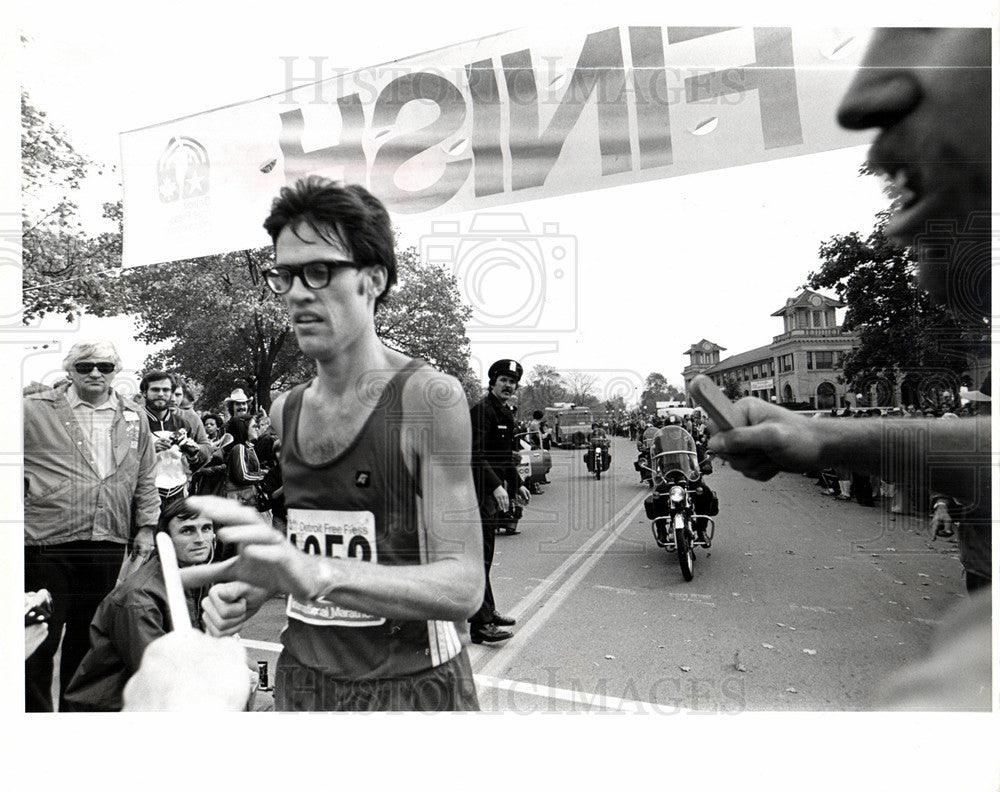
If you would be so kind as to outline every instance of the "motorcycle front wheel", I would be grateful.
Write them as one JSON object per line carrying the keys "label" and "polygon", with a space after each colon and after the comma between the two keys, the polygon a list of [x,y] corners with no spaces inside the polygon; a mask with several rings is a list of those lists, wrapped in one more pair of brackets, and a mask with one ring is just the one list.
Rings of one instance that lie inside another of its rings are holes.
{"label": "motorcycle front wheel", "polygon": [[685,518],[683,514],[677,514],[674,518],[674,532],[678,559],[684,580],[689,582],[693,579],[694,559],[694,552],[689,540],[687,526]]}

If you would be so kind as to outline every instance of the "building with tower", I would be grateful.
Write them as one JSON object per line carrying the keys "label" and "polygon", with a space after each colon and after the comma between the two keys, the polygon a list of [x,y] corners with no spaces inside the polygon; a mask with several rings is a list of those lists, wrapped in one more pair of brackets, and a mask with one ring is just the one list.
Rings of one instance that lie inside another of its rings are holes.
{"label": "building with tower", "polygon": [[727,349],[705,339],[693,344],[686,353],[691,358],[683,373],[686,388],[696,374],[705,373],[723,389],[728,379],[735,380],[743,396],[753,396],[783,405],[821,409],[845,406],[848,392],[846,384],[841,382],[844,355],[859,343],[856,334],[843,331],[837,321],[836,310],[846,306],[840,301],[806,289],[770,315],[783,318],[783,332],[773,338],[771,343],[719,360],[719,353]]}

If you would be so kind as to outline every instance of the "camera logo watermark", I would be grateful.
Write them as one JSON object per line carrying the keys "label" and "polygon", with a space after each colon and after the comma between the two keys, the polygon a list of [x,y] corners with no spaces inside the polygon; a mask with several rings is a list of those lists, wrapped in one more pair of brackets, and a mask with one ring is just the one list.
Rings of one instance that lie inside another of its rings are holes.
{"label": "camera logo watermark", "polygon": [[471,335],[505,332],[558,333],[576,331],[578,324],[578,254],[576,237],[561,233],[557,223],[543,223],[540,230],[532,232],[523,214],[516,212],[491,213],[482,212],[476,214],[465,231],[457,221],[439,221],[432,223],[432,233],[420,238],[420,253],[427,262],[449,267],[458,282],[463,298],[474,310],[466,329]]}

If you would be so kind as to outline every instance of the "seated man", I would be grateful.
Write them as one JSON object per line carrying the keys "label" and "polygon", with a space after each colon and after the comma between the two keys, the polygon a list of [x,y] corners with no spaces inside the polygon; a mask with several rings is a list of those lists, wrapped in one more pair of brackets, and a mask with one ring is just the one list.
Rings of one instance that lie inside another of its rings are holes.
{"label": "seated man", "polygon": [[[171,629],[162,568],[159,558],[155,556],[112,590],[99,606],[90,627],[90,649],[83,659],[66,692],[67,711],[117,711],[122,709],[122,692],[129,679],[138,669],[147,645]],[[173,542],[179,568],[210,562],[214,552],[215,534],[212,521],[201,516],[189,506],[185,498],[167,504],[161,512],[156,532],[168,532]],[[186,597],[192,625],[201,626],[200,603],[205,591],[188,591]]]}

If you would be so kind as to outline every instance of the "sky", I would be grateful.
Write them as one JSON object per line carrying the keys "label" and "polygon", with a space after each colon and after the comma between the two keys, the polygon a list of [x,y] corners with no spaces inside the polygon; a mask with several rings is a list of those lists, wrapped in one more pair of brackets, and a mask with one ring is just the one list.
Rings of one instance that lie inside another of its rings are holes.
{"label": "sky", "polygon": [[[808,3],[615,3],[612,15],[604,3],[547,4],[517,1],[485,5],[453,2],[334,4],[327,2],[126,2],[99,0],[89,3],[18,3],[19,25],[28,43],[18,44],[15,25],[6,25],[0,62],[4,78],[0,140],[7,153],[17,151],[17,74],[38,107],[67,132],[79,152],[111,166],[118,161],[119,133],[283,90],[286,57],[324,56],[331,68],[358,69],[519,27],[560,25],[570,16],[599,24],[850,25],[907,24],[996,25],[994,4],[981,1],[877,3],[842,0],[817,14]],[[527,368],[542,363],[596,374],[603,386],[630,399],[630,386],[656,370],[679,385],[688,345],[705,337],[735,353],[768,343],[781,330],[780,319],[771,316],[818,265],[818,244],[836,233],[867,232],[885,201],[877,181],[856,176],[865,152],[861,147],[516,205],[532,230],[554,223],[575,249],[576,296],[571,299],[577,331],[497,344],[474,338],[474,362],[484,370],[495,357],[519,356]],[[135,342],[131,321],[83,319],[68,325],[60,318],[24,330],[17,325],[19,274],[6,258],[0,264],[0,310],[6,318],[4,391],[15,395],[24,381],[56,377],[64,351],[78,338],[109,337],[119,346],[127,369],[139,370],[148,350]],[[0,183],[5,188],[2,218],[17,222],[17,154],[0,159]],[[118,198],[115,174],[87,187],[84,210]],[[19,445],[12,439],[1,452],[9,459],[0,488],[18,490]],[[852,721],[856,740],[890,740],[878,726]],[[419,244],[428,227],[402,224],[404,243]],[[14,525],[20,521],[20,503],[10,498],[2,519]],[[813,789],[833,788],[812,768],[805,769]],[[19,537],[11,530],[7,558],[19,557]],[[56,725],[46,739],[70,738]],[[9,580],[18,576],[20,564],[11,564]],[[511,741],[500,741],[501,753],[510,753]],[[663,769],[661,756],[644,759]],[[633,720],[622,733],[637,730]]]}

